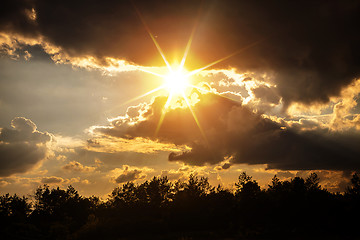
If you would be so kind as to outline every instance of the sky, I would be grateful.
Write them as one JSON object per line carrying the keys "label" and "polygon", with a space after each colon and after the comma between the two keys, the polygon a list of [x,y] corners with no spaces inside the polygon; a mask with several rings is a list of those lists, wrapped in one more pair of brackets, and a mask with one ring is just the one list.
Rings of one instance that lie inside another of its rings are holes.
{"label": "sky", "polygon": [[167,176],[171,180],[185,179],[191,174],[208,177],[211,184],[232,188],[240,173],[246,171],[265,189],[275,174],[283,181],[297,176],[304,177],[315,171],[320,178],[322,186],[333,192],[344,191],[352,174],[360,169],[360,35],[358,29],[360,3],[356,1],[275,1],[204,0],[164,1],[158,0],[86,1],[6,0],[1,2],[0,19],[0,193],[33,194],[36,187],[45,184],[55,187],[72,185],[84,196],[98,195],[105,199],[114,188],[128,181],[143,182],[155,176]]}

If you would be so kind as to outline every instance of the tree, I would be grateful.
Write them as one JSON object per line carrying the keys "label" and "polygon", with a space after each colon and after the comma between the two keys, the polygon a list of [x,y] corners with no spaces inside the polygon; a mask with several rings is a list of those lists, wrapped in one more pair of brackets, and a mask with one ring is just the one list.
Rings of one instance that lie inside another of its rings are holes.
{"label": "tree", "polygon": [[247,175],[246,172],[242,172],[239,176],[238,178],[238,182],[236,184],[235,182],[235,187],[236,185],[237,189],[241,191],[241,190],[244,186],[246,184],[252,180],[252,177]]}
{"label": "tree", "polygon": [[173,184],[169,181],[167,177],[166,176],[164,177],[153,177],[149,183],[147,185],[146,190],[150,204],[154,206],[159,206],[159,207],[165,204],[166,204],[173,199],[173,195],[172,188]]}
{"label": "tree", "polygon": [[308,191],[316,191],[321,190],[321,187],[319,183],[320,181],[320,179],[316,173],[312,173],[306,178],[305,182],[305,186]]}
{"label": "tree", "polygon": [[208,183],[208,178],[204,177],[202,177],[198,178],[198,177],[192,174],[189,177],[189,178],[188,182],[185,182],[183,192],[189,196],[191,198],[197,198],[204,197],[214,190],[210,185],[209,181]]}
{"label": "tree", "polygon": [[91,211],[91,201],[86,198],[80,196],[78,192],[71,185],[65,190],[58,188],[49,189],[49,185],[39,186],[35,193],[35,208],[31,215],[31,221],[43,232],[48,234],[49,238],[64,238],[82,226],[86,224],[89,215]]}
{"label": "tree", "polygon": [[140,184],[128,182],[114,189],[107,202],[101,202],[98,197],[82,197],[72,185],[65,189],[55,188],[51,189],[46,185],[36,188],[33,206],[27,198],[7,194],[0,197],[0,217],[1,223],[0,234],[5,239],[91,239],[100,238],[111,239],[146,238],[180,238],[198,236],[206,239],[219,237],[240,238],[267,238],[275,236],[289,237],[296,236],[319,236],[328,233],[333,233],[353,239],[358,239],[357,222],[352,218],[360,213],[359,201],[360,197],[360,178],[358,174],[354,174],[351,180],[352,185],[347,190],[345,195],[330,193],[320,187],[318,176],[314,173],[309,175],[306,179],[299,177],[282,181],[275,175],[267,191],[262,191],[256,181],[243,171],[235,184],[236,193],[219,185],[216,189],[210,185],[208,178],[192,175],[185,181],[170,182],[167,177],[155,177]]}
{"label": "tree", "polygon": [[10,217],[14,219],[24,219],[27,217],[31,210],[31,203],[28,202],[28,198],[24,197],[26,196],[20,197],[15,194],[12,196],[8,194],[5,195],[1,196],[0,197],[0,217]]}
{"label": "tree", "polygon": [[261,191],[260,187],[256,181],[251,179],[253,178],[245,173],[247,172],[242,172],[239,176],[238,181],[239,182],[235,183],[236,189],[236,195],[240,196],[242,198],[253,198],[257,196]]}
{"label": "tree", "polygon": [[138,199],[135,192],[136,188],[135,184],[132,182],[127,182],[121,186],[114,189],[110,195],[109,202],[110,200],[111,204],[116,206],[121,205],[129,205],[134,203],[138,201]]}
{"label": "tree", "polygon": [[351,187],[347,187],[346,192],[346,194],[350,195],[352,197],[359,197],[360,199],[360,178],[358,174],[356,173],[354,173],[351,180]]}
{"label": "tree", "polygon": [[274,177],[272,179],[271,185],[268,185],[269,189],[268,187],[268,191],[270,191],[275,192],[280,190],[282,186],[282,182],[280,180],[277,176],[278,175],[274,175]]}

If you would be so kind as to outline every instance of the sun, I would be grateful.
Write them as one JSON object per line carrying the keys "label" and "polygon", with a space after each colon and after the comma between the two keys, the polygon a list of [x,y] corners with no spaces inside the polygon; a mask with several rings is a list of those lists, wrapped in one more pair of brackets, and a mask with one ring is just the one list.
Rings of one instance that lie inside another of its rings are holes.
{"label": "sun", "polygon": [[[195,32],[199,21],[196,21],[191,33],[185,49],[184,54],[179,65],[176,67],[170,65],[165,56],[165,55],[155,37],[150,30],[138,8],[134,5],[135,11],[153,42],[158,52],[161,56],[169,72],[165,75],[151,71],[148,68],[139,66],[138,70],[160,77],[164,80],[164,84],[126,102],[124,104],[134,101],[164,89],[168,92],[167,100],[163,108],[155,133],[156,136],[160,129],[166,113],[170,106],[172,99],[180,97],[183,98],[195,121],[198,126],[200,131],[207,143],[207,139],[193,108],[187,96],[186,91],[188,88],[201,90],[207,92],[213,93],[213,92],[191,84],[189,78],[194,75],[215,65],[249,48],[254,46],[264,40],[263,39],[253,43],[226,56],[210,63],[203,67],[187,72],[184,67]],[[224,96],[218,95],[222,98]]]}
{"label": "sun", "polygon": [[188,87],[190,87],[186,69],[178,68],[177,70],[173,71],[169,71],[169,73],[168,74],[164,76],[164,85],[168,92],[173,95],[183,95]]}

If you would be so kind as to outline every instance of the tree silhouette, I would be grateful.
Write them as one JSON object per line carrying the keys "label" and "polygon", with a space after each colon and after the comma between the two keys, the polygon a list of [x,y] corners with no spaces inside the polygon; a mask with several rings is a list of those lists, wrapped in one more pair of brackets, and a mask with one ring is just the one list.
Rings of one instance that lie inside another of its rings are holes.
{"label": "tree silhouette", "polygon": [[360,178],[357,173],[354,173],[351,180],[351,187],[347,187],[346,192],[349,195],[354,198],[359,198],[360,196]]}
{"label": "tree silhouette", "polygon": [[28,231],[29,226],[27,223],[27,218],[31,211],[31,203],[29,203],[28,198],[24,197],[20,197],[15,194],[12,196],[8,194],[4,194],[6,195],[0,196],[0,235],[3,239],[14,239],[21,238],[21,236],[27,235],[31,236]]}
{"label": "tree silhouette", "polygon": [[173,189],[172,191],[173,184],[169,181],[167,177],[163,177],[159,178],[157,177],[153,177],[150,182],[146,182],[146,191],[148,196],[148,200],[151,205],[154,206],[163,206],[167,204],[171,201],[173,200]]}
{"label": "tree silhouette", "polygon": [[316,173],[312,173],[309,175],[310,176],[306,178],[305,182],[305,186],[308,191],[316,191],[321,190],[321,187],[319,183],[320,182],[320,178],[318,177]]}
{"label": "tree silhouette", "polygon": [[84,225],[87,221],[92,208],[91,206],[91,202],[86,198],[81,197],[75,189],[71,185],[65,190],[58,188],[49,190],[49,186],[45,185],[36,189],[34,197],[35,199],[34,206],[34,210],[31,215],[31,219],[40,229],[44,235],[53,238],[62,238],[70,234]]}
{"label": "tree silhouette", "polygon": [[9,217],[19,219],[25,219],[30,212],[31,210],[31,205],[32,204],[28,203],[28,198],[24,197],[26,196],[20,197],[16,195],[11,196],[7,194],[3,196],[0,196],[0,216],[3,217]]}
{"label": "tree silhouette", "polygon": [[238,178],[238,182],[236,184],[235,182],[236,190],[236,195],[243,199],[248,199],[255,198],[261,191],[260,187],[256,181],[251,179],[253,178],[252,177],[247,175],[246,172],[242,172]]}
{"label": "tree silhouette", "polygon": [[6,194],[0,197],[0,216],[1,224],[0,233],[3,239],[142,239],[146,238],[161,239],[271,239],[279,238],[295,239],[359,239],[360,235],[357,229],[357,222],[352,220],[360,213],[360,180],[358,175],[354,174],[351,180],[351,185],[344,194],[332,193],[321,187],[319,178],[314,172],[306,178],[296,177],[282,181],[275,175],[267,189],[261,189],[258,182],[244,172],[240,174],[234,190],[227,189],[220,185],[216,187],[211,186],[207,178],[192,175],[185,181],[170,182],[167,177],[155,177],[142,183],[127,182],[114,189],[106,201],[101,201],[97,196],[83,197],[71,185],[67,189],[51,188],[46,185],[37,188],[32,199]]}

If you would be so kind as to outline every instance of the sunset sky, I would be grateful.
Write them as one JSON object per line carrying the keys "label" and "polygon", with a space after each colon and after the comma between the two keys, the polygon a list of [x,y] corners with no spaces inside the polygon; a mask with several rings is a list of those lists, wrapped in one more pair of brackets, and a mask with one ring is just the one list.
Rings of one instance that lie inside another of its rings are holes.
{"label": "sunset sky", "polygon": [[245,171],[259,181],[259,185],[265,188],[275,174],[282,180],[298,176],[305,177],[314,171],[320,176],[322,186],[333,192],[343,191],[348,184],[352,173],[360,169],[360,34],[358,30],[360,3],[356,1],[255,1],[221,0],[150,1],[146,0],[87,1],[10,0],[1,2],[0,13],[0,193],[31,194],[37,186],[44,184],[63,187],[72,185],[84,196],[96,195],[104,198],[117,186],[128,181],[142,182],[156,176],[168,176],[169,180],[185,179],[191,174],[208,177],[211,184],[231,188],[241,172]]}

